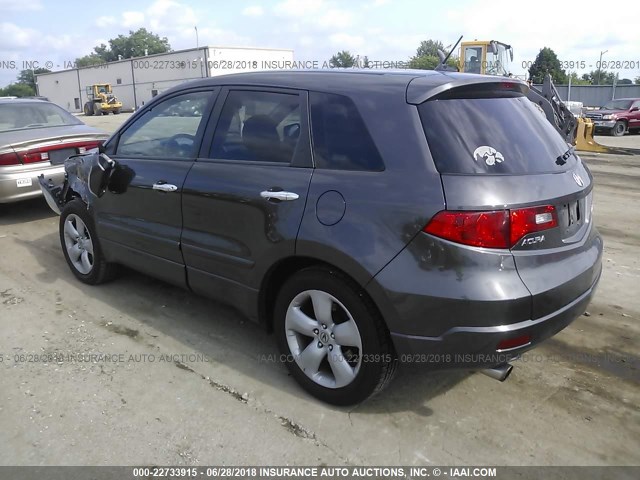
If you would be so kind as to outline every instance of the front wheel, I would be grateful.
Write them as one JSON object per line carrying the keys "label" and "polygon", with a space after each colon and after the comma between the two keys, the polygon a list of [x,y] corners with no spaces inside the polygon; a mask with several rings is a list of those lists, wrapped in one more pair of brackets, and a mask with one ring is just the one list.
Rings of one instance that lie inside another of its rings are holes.
{"label": "front wheel", "polygon": [[387,329],[375,306],[358,285],[341,273],[328,268],[312,267],[294,274],[283,286],[279,292],[274,311],[274,326],[280,351],[292,375],[304,389],[320,400],[337,405],[352,405],[363,401],[384,388],[391,380],[396,369],[397,361]]}
{"label": "front wheel", "polygon": [[617,121],[611,131],[611,132],[613,136],[620,137],[624,135],[626,131],[626,124],[622,121]]}
{"label": "front wheel", "polygon": [[67,204],[61,213],[59,229],[60,233],[60,239],[65,258],[73,274],[81,281],[88,284],[95,285],[108,281],[114,276],[117,266],[108,262],[104,258],[95,230],[93,220],[84,202],[79,199],[75,199]]}

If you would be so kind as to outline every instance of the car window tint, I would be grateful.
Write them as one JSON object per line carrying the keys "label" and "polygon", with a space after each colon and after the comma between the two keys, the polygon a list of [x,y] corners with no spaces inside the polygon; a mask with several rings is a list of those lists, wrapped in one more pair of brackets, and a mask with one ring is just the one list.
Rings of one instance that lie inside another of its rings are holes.
{"label": "car window tint", "polygon": [[139,157],[186,158],[194,158],[197,153],[197,145],[195,139],[204,112],[211,97],[211,92],[193,92],[168,99],[162,102],[140,117],[121,135],[117,149],[117,155]]}
{"label": "car window tint", "polygon": [[216,130],[210,153],[210,158],[236,160],[291,163],[300,133],[300,96],[295,94],[251,91],[230,91],[225,101]]}
{"label": "car window tint", "polygon": [[384,164],[359,112],[351,99],[345,96],[333,94],[311,92],[310,97],[314,160],[316,168],[348,170],[358,170],[379,171],[384,170]]}
{"label": "car window tint", "polygon": [[540,108],[522,95],[505,98],[460,98],[429,100],[418,106],[419,113],[430,149],[439,172],[445,174],[534,174],[562,172],[574,167],[577,161],[574,154],[564,158],[570,147],[546,118]]}

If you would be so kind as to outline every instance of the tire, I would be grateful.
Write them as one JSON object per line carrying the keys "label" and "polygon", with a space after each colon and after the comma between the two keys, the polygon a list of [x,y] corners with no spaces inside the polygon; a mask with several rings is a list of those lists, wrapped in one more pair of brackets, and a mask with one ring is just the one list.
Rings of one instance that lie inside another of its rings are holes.
{"label": "tire", "polygon": [[94,108],[89,108],[89,105],[87,104],[85,104],[84,109],[85,116],[91,116],[94,114],[93,109]]}
{"label": "tire", "polygon": [[297,272],[286,281],[278,293],[274,310],[274,327],[280,352],[291,374],[302,387],[313,396],[327,403],[343,406],[356,404],[383,390],[392,379],[397,367],[397,360],[387,328],[373,303],[357,284],[343,274],[332,269],[321,267],[312,267]]}
{"label": "tire", "polygon": [[93,108],[94,115],[98,116],[103,114],[104,113],[100,107],[96,104],[95,105],[94,103]]}
{"label": "tire", "polygon": [[113,112],[114,115],[120,114],[120,109],[114,109]]}
{"label": "tire", "polygon": [[626,124],[622,121],[617,121],[614,126],[611,130],[611,133],[613,136],[620,137],[624,135],[626,131]]}
{"label": "tire", "polygon": [[[68,265],[74,275],[84,283],[92,285],[100,284],[113,279],[117,271],[117,265],[107,262],[104,257],[96,233],[94,221],[85,203],[79,199],[75,199],[67,204],[61,212],[59,231],[61,246]],[[74,252],[79,252],[76,259],[71,257]]]}

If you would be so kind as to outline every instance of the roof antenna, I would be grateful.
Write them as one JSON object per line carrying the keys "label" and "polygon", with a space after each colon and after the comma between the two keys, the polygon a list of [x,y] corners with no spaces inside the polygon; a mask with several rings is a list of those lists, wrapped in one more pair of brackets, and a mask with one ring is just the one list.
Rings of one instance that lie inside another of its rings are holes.
{"label": "roof antenna", "polygon": [[436,66],[435,71],[449,71],[446,62],[449,59],[453,52],[461,41],[463,37],[462,34],[446,56],[443,54],[445,53],[438,49],[438,55],[440,59],[440,63]]}

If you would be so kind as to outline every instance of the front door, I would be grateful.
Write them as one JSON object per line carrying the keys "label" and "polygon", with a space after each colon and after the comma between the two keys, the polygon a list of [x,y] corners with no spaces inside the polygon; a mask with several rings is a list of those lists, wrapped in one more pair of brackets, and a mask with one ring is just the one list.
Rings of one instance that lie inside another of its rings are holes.
{"label": "front door", "polygon": [[182,226],[181,199],[183,184],[198,152],[208,116],[216,91],[211,89],[176,94],[152,105],[120,134],[114,152],[109,152],[110,156],[117,164],[110,181],[108,190],[96,205],[97,231],[105,253],[111,261],[120,262],[178,285],[186,285],[184,264],[179,245]]}

